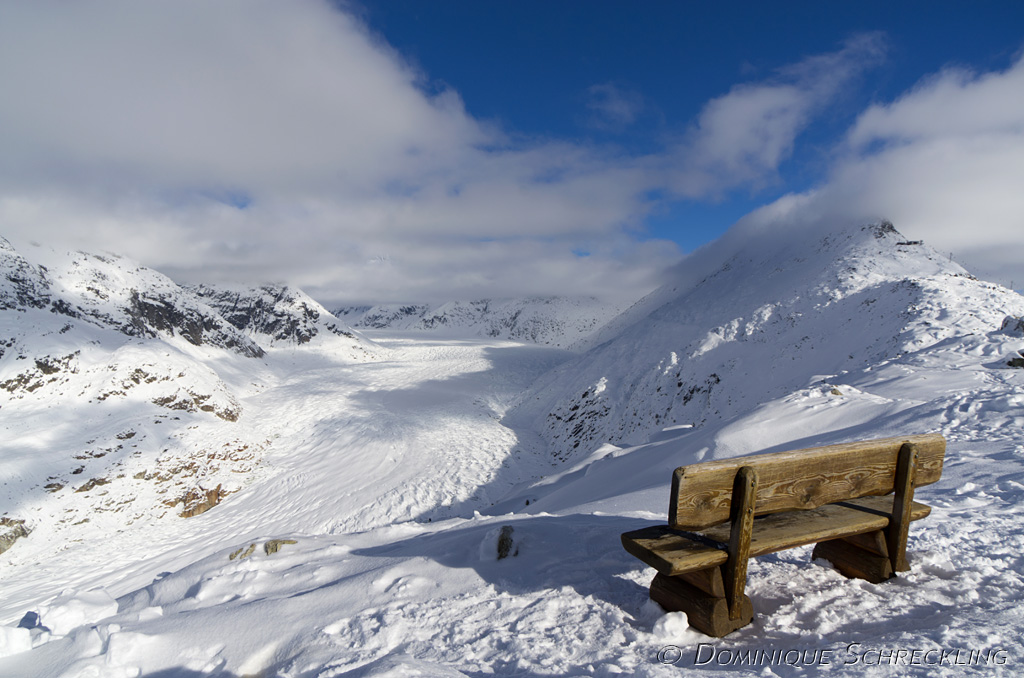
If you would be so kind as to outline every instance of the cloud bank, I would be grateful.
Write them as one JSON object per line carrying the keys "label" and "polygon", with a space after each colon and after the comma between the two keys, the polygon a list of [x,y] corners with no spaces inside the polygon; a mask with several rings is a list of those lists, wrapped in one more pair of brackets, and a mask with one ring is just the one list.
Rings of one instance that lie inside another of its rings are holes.
{"label": "cloud bank", "polygon": [[[776,182],[802,131],[885,53],[881,35],[857,35],[833,53],[812,56],[777,71],[764,81],[740,84],[706,104],[696,121],[655,155],[639,155],[583,142],[527,138],[470,115],[457,92],[438,86],[348,12],[324,0],[154,0],[83,0],[75,2],[0,3],[0,235],[63,247],[120,252],[184,281],[291,281],[327,303],[398,301],[559,293],[632,298],[658,284],[661,271],[683,254],[673,242],[644,238],[643,221],[662,199],[714,200],[739,187],[754,190]],[[1020,114],[982,115],[960,97],[982,97],[1020,112],[1002,82],[1020,69],[981,77],[960,72],[942,73],[898,101],[866,110],[842,145],[829,180],[816,201],[861,206],[858,195],[906,229],[929,221],[918,199],[935,198],[925,178],[902,173],[925,170],[945,190],[938,198],[966,206],[948,187],[973,177],[994,175],[970,189],[994,194],[973,212],[1001,224],[1012,201],[1005,193],[1018,174]],[[641,94],[599,82],[587,91],[592,119],[612,127],[631,125],[645,104]],[[916,122],[936,106],[949,118],[922,129]],[[964,163],[956,169],[932,161],[946,150]],[[992,162],[1003,164],[1006,173],[997,180]]]}
{"label": "cloud bank", "polygon": [[754,221],[821,223],[888,218],[909,238],[920,239],[952,256],[980,276],[1007,285],[1014,283],[1019,290],[1024,281],[1024,152],[1024,57],[1019,57],[1003,71],[980,73],[951,68],[926,78],[893,102],[876,104],[861,113],[836,152],[830,175],[820,187],[804,195],[788,196],[751,217]]}

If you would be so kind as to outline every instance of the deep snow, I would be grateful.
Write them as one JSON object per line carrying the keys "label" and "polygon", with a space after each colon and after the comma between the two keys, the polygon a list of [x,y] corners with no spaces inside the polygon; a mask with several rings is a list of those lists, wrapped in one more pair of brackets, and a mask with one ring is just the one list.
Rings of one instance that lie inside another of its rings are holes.
{"label": "deep snow", "polygon": [[[874,233],[854,230],[842,248],[784,242],[769,252],[738,252],[719,289],[699,276],[653,295],[581,358],[560,350],[497,340],[437,338],[383,331],[367,334],[367,358],[354,359],[350,344],[270,345],[259,360],[219,348],[181,347],[178,353],[210,370],[241,411],[234,423],[200,411],[146,425],[147,440],[158,458],[163,441],[185,437],[173,459],[232,440],[260,441],[233,493],[207,512],[187,519],[146,507],[161,496],[131,474],[86,492],[39,490],[42,472],[75,446],[74,430],[47,431],[55,411],[82,426],[92,410],[70,390],[42,389],[0,402],[3,426],[19,432],[2,443],[5,512],[23,517],[35,529],[0,558],[0,675],[25,676],[608,676],[732,670],[760,675],[1019,675],[1024,657],[1019,638],[1024,624],[1024,370],[1009,366],[1024,346],[1016,318],[1024,316],[1024,298],[973,279],[927,251],[878,246]],[[665,614],[646,597],[653,571],[621,550],[619,533],[665,519],[671,470],[692,461],[845,441],[935,431],[950,441],[942,480],[917,494],[934,512],[911,528],[908,550],[912,571],[881,585],[848,579],[809,558],[810,546],[752,561],[747,589],[755,609],[755,622],[724,639],[710,639],[686,627],[684,614]],[[603,378],[612,403],[576,448],[549,444],[553,429],[535,424],[541,401],[570,402]],[[666,403],[657,391],[696,354],[694,374],[720,370],[712,407],[697,421],[652,416],[696,401]],[[93,492],[127,493],[132,487],[133,524],[96,511]],[[119,421],[155,422],[151,400],[142,397],[119,408]],[[671,305],[697,287],[703,306]],[[689,331],[671,346],[661,328]],[[807,349],[791,357],[795,326]],[[634,420],[621,401],[651,413]],[[90,522],[59,522],[68,509]],[[113,335],[103,334],[93,349],[110,349]],[[600,435],[639,421],[626,435]],[[94,424],[112,437],[123,425]],[[765,300],[780,306],[758,316]]]}

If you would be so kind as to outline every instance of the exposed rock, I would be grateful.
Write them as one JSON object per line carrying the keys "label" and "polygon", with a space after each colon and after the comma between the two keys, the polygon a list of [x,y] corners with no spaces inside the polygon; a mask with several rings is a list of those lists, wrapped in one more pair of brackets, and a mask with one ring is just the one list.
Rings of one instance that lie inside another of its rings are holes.
{"label": "exposed rock", "polygon": [[278,552],[283,545],[294,544],[299,543],[295,540],[291,539],[274,539],[267,541],[264,545],[264,551],[268,556]]}
{"label": "exposed rock", "polygon": [[4,516],[0,518],[0,555],[7,550],[20,538],[29,536],[30,530],[25,527],[25,521],[20,519],[15,519]]}
{"label": "exposed rock", "polygon": [[188,491],[185,495],[178,499],[165,502],[166,505],[175,506],[179,503],[185,505],[179,517],[187,518],[196,516],[204,513],[220,503],[230,492],[223,489],[220,483],[216,488],[208,490],[201,488],[194,488]]}
{"label": "exposed rock", "polygon": [[0,238],[0,310],[11,309],[22,311],[28,308],[42,309],[48,306],[51,300],[50,284],[44,267],[31,264],[15,251],[7,240]]}
{"label": "exposed rock", "polygon": [[243,560],[248,557],[254,553],[256,547],[256,543],[251,543],[248,548],[242,547],[233,552],[229,556],[229,560],[235,560],[237,557],[239,560]]}
{"label": "exposed rock", "polygon": [[110,482],[108,479],[100,477],[101,478],[94,478],[89,480],[76,490],[74,491],[77,493],[87,492],[98,486],[106,485]]}
{"label": "exposed rock", "polygon": [[1011,336],[1024,337],[1024,318],[1020,318],[1012,316],[1008,316],[1003,320],[1000,332]]}
{"label": "exposed rock", "polygon": [[201,309],[182,304],[173,297],[133,290],[126,310],[130,321],[120,328],[126,335],[156,337],[158,332],[173,336],[180,335],[193,345],[199,346],[207,343],[236,351],[246,356],[258,358],[264,355],[263,349],[243,336],[227,330],[222,319],[214,315],[202,313]]}
{"label": "exposed rock", "polygon": [[513,526],[506,525],[501,528],[497,543],[497,559],[500,560],[510,556],[518,556],[520,550],[513,537],[514,531]]}
{"label": "exposed rock", "polygon": [[300,290],[286,286],[266,285],[255,288],[233,288],[199,285],[189,289],[213,308],[233,327],[260,340],[269,339],[270,343],[287,343],[301,345],[324,333],[355,339],[355,334],[343,327],[340,321],[317,302]]}

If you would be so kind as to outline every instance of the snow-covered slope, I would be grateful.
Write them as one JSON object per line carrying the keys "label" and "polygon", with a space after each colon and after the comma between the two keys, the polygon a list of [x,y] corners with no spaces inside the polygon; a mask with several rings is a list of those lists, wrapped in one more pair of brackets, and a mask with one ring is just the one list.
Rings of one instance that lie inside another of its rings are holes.
{"label": "snow-covered slope", "polygon": [[[9,534],[35,526],[0,558],[0,674],[31,678],[109,676],[338,678],[344,676],[637,676],[720,675],[722,671],[783,676],[1019,674],[1024,582],[1020,559],[1024,533],[1024,298],[980,281],[920,245],[907,244],[883,225],[823,234],[734,234],[679,274],[678,285],[659,290],[601,332],[601,344],[579,360],[566,351],[505,341],[367,332],[384,347],[377,362],[357,362],[307,343],[302,350],[269,348],[260,361],[222,348],[182,346],[227,383],[242,409],[236,423],[199,411],[175,420],[147,418],[147,434],[171,427],[211,454],[240,429],[260,435],[262,461],[229,498],[193,519],[136,519],[129,509],[81,515],[60,534],[43,530],[48,515],[60,520],[61,493],[10,505]],[[646,596],[654,572],[621,549],[619,533],[664,521],[672,468],[702,459],[936,431],[950,440],[942,479],[914,495],[934,511],[911,528],[908,549],[911,571],[879,586],[845,578],[829,567],[810,562],[810,545],[750,562],[748,590],[756,621],[722,640],[688,630],[685,615],[665,613]],[[56,441],[72,441],[86,413],[100,419],[108,411],[70,399],[57,416],[38,400],[16,444],[1,448],[6,483],[14,486]],[[571,400],[603,378],[608,407],[610,427],[593,417],[578,449],[554,437],[540,400],[561,394]],[[703,384],[709,370],[719,376],[712,390],[679,391],[678,380]],[[568,453],[564,462],[551,457],[549,440]],[[78,498],[109,490],[113,483],[71,495]],[[142,340],[103,330],[134,345]],[[647,442],[626,447],[627,434]],[[652,411],[634,415],[623,403]]]}
{"label": "snow-covered slope", "polygon": [[[234,326],[197,295],[160,274],[119,257],[29,248],[26,257],[0,238],[0,460],[0,553],[31,534],[33,540],[73,540],[86,523],[117,531],[134,522],[200,514],[255,478],[268,440],[260,422],[249,417],[241,401],[268,380],[267,351],[304,330],[309,335],[331,326],[297,291],[278,295],[274,326],[289,336],[267,336],[267,324],[256,328]],[[334,356],[363,361],[375,356],[370,342],[339,329],[332,332]],[[268,293],[259,289],[253,299]]]}
{"label": "snow-covered slope", "polygon": [[448,336],[477,336],[535,343],[564,348],[570,348],[587,337],[615,315],[620,308],[592,297],[533,297],[513,299],[486,299],[471,301],[456,301],[439,304],[382,305],[367,307],[348,307],[337,310],[335,314],[357,328],[431,331]]}
{"label": "snow-covered slope", "polygon": [[765,402],[816,382],[824,383],[865,364],[878,364],[955,337],[992,331],[1009,313],[1021,314],[1020,297],[1007,289],[978,280],[922,243],[910,243],[888,223],[837,229],[825,234],[807,232],[785,235],[770,231],[748,231],[738,247],[705,253],[701,278],[681,268],[678,282],[659,289],[627,314],[628,323],[616,319],[600,335],[601,344],[548,376],[526,397],[515,416],[544,433],[557,459],[588,453],[605,443],[636,444],[669,425],[704,426],[728,420]]}

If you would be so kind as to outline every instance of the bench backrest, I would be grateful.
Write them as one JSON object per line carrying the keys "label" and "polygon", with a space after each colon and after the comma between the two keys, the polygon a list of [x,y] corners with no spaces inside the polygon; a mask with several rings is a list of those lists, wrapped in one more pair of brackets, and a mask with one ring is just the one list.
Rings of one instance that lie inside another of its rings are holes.
{"label": "bench backrest", "polygon": [[914,486],[921,486],[936,482],[941,477],[946,440],[938,433],[841,444],[793,451],[755,455],[725,460],[705,462],[677,468],[673,475],[668,524],[675,529],[692,530],[703,529],[729,520],[733,485],[738,469],[744,466],[754,467],[758,474],[755,515],[798,509],[811,509],[826,504],[867,496],[888,494],[893,491],[898,453],[903,443],[912,443],[919,449]]}

